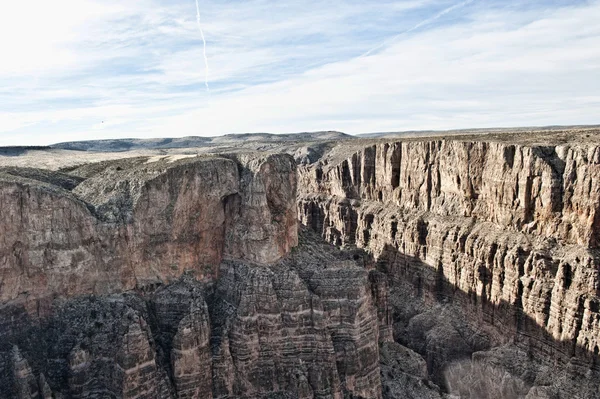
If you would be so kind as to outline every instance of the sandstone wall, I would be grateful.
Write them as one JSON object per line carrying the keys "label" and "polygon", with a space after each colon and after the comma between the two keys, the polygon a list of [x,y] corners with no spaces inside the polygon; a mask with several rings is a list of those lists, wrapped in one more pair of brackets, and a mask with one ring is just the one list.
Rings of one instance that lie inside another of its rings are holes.
{"label": "sandstone wall", "polygon": [[2,282],[0,301],[0,398],[68,397],[159,398],[382,398],[378,343],[391,339],[386,280],[371,274],[347,254],[305,231],[299,248],[296,199],[297,177],[293,158],[285,155],[237,155],[223,157],[191,158],[173,162],[141,158],[86,166],[71,172],[75,185],[56,185],[59,176],[50,174],[42,182],[37,174],[16,169],[0,173],[0,222],[10,234],[1,235],[0,251]]}
{"label": "sandstone wall", "polygon": [[380,267],[393,278],[411,282],[423,295],[457,297],[454,292],[462,293],[482,318],[509,333],[503,338],[525,340],[547,355],[568,359],[573,355],[594,363],[600,346],[599,279],[600,149],[593,145],[526,146],[514,144],[476,141],[441,140],[427,141],[393,142],[370,145],[346,157],[300,168],[299,216],[302,222],[321,233],[327,240],[338,245],[353,244],[370,250],[375,256]]}
{"label": "sandstone wall", "polygon": [[276,262],[297,244],[296,215],[296,177],[293,159],[285,155],[266,156],[247,157],[244,165],[235,159],[217,158],[191,158],[173,162],[140,160],[123,165],[106,167],[81,183],[71,192],[52,184],[20,175],[18,169],[0,175],[0,301],[22,300],[31,302],[29,306],[36,310],[37,299],[50,298],[54,295],[69,297],[77,295],[114,293],[168,281],[190,270],[200,279],[209,279],[217,276],[219,264],[224,257],[246,260],[266,264]]}
{"label": "sandstone wall", "polygon": [[[369,280],[369,272],[357,264],[351,255],[316,240],[313,235],[305,233],[300,248],[271,266],[229,260],[222,263],[218,283],[203,283],[186,274],[171,284],[159,287],[153,292],[79,297],[54,301],[48,317],[22,319],[17,329],[3,322],[0,327],[0,398],[69,397],[75,398],[110,397],[137,399],[148,398],[304,398],[309,399],[382,398],[379,358],[378,308],[385,309],[385,298],[380,298],[376,306],[370,289],[378,285]],[[14,304],[0,308],[0,318],[4,320],[28,313]]]}

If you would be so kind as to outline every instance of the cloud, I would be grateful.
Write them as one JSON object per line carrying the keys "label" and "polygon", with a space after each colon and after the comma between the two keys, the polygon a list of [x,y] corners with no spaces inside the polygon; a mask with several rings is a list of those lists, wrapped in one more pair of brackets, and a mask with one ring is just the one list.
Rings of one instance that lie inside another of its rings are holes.
{"label": "cloud", "polygon": [[412,32],[422,27],[430,24],[447,14],[473,3],[474,0],[467,0],[462,2],[452,5],[444,9],[433,16],[421,21],[412,27],[398,34],[363,53],[361,56],[362,58],[371,54],[375,51],[385,46],[390,44],[396,40],[401,36],[408,33]]}
{"label": "cloud", "polygon": [[79,57],[77,50],[71,47],[78,41],[78,35],[85,31],[88,24],[93,24],[99,20],[104,20],[126,12],[126,8],[111,0],[105,2],[86,0],[61,0],[47,1],[33,0],[26,2],[4,2],[0,7],[0,47],[2,51],[2,61],[0,65],[0,76],[22,76],[40,72],[49,73],[75,65]]}
{"label": "cloud", "polygon": [[[511,23],[512,12],[495,13],[494,21],[487,15],[473,14],[469,22],[434,29],[395,43],[376,55],[337,62],[309,71],[302,76],[268,85],[250,88],[213,104],[209,108],[173,118],[167,126],[185,128],[185,133],[201,134],[210,126],[214,135],[228,131],[244,131],[244,122],[248,121],[259,131],[295,131],[319,129],[338,129],[354,133],[388,130],[548,124],[561,123],[597,123],[599,82],[596,78],[600,65],[600,48],[592,44],[600,37],[600,28],[592,22],[600,16],[600,7],[595,4],[590,6],[530,13],[530,20],[524,23]],[[584,35],[580,35],[580,25],[587,27]]]}
{"label": "cloud", "polygon": [[[0,143],[46,143],[83,138],[207,135],[254,131],[280,132],[335,129],[352,133],[412,129],[438,129],[495,126],[595,123],[600,107],[600,51],[599,2],[493,2],[433,0],[403,2],[385,1],[369,4],[356,0],[299,3],[286,0],[275,3],[265,0],[215,2],[199,1],[211,70],[210,76],[211,96],[205,92],[202,41],[197,28],[195,2],[164,2],[147,0],[123,5],[117,1],[59,0],[60,10],[71,8],[74,18],[47,5],[31,20],[21,5],[11,19],[0,9],[0,14],[13,25],[1,28],[0,47],[10,52],[12,59],[0,68]],[[361,57],[369,48],[379,50]]]}

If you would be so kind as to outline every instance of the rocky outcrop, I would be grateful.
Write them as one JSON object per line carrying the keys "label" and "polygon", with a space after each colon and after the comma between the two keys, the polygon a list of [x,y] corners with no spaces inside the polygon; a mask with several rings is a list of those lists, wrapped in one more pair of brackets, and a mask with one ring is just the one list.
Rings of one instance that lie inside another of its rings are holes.
{"label": "rocky outcrop", "polygon": [[239,193],[227,199],[225,210],[227,217],[225,245],[225,258],[230,259],[240,259],[263,264],[275,263],[297,245],[297,224],[296,201],[297,183],[296,168],[292,158],[283,156],[270,156],[263,158],[241,154],[234,156],[239,168]]}
{"label": "rocky outcrop", "polygon": [[13,377],[15,384],[14,393],[20,399],[37,398],[39,395],[39,388],[37,380],[27,360],[21,354],[19,349],[16,345],[12,351]]}
{"label": "rocky outcrop", "polygon": [[54,176],[10,171],[0,175],[0,226],[4,233],[0,238],[0,300],[5,302],[22,298],[34,312],[39,309],[38,299],[50,298],[54,295],[69,297],[76,295],[113,293],[157,284],[179,277],[183,272],[191,271],[200,279],[210,279],[216,276],[222,258],[235,258],[265,264],[273,263],[286,254],[297,242],[295,210],[296,180],[293,159],[285,155],[247,156],[241,161],[218,157],[190,158],[173,161],[166,159],[157,160],[142,158],[105,164],[68,192],[61,173]]}
{"label": "rocky outcrop", "polygon": [[401,345],[394,342],[386,342],[381,347],[381,372],[383,377],[383,398],[428,399],[441,399],[443,396],[441,389],[431,382],[426,363],[424,359],[417,353]]}
{"label": "rocky outcrop", "polygon": [[[374,255],[378,269],[390,277],[393,284],[409,283],[414,296],[434,302],[448,300],[464,304],[469,317],[483,325],[494,326],[488,336],[493,344],[515,342],[538,358],[552,359],[593,369],[598,361],[600,265],[597,216],[600,212],[600,147],[594,144],[570,144],[535,146],[501,142],[446,140],[431,140],[370,144],[354,153],[335,153],[318,163],[300,168],[299,216],[302,222],[320,233],[328,242],[365,248]],[[479,349],[470,344],[461,352],[433,362],[443,369],[452,358],[466,358]],[[435,325],[430,315],[426,322],[431,328]],[[458,348],[448,342],[437,349],[448,347]],[[415,329],[423,331],[424,325]]]}
{"label": "rocky outcrop", "polygon": [[[313,233],[303,231],[301,247],[271,266],[231,260],[222,263],[218,283],[200,282],[189,273],[174,282],[147,293],[133,293],[55,300],[48,317],[23,322],[19,331],[3,326],[4,341],[0,345],[0,397],[38,397],[43,392],[62,397],[177,398],[257,398],[278,397],[335,399],[350,398],[381,398],[378,314],[372,295],[368,271],[356,263],[352,256],[320,241]],[[12,310],[26,314],[25,308]]]}
{"label": "rocky outcrop", "polygon": [[[541,145],[473,139],[389,141],[358,139],[347,142],[287,148],[301,165],[298,176],[292,156],[245,153],[215,156],[141,157],[86,165],[57,172],[15,168],[0,169],[0,250],[0,398],[248,398],[390,399],[399,398],[594,398],[599,396],[600,254],[598,235],[600,152],[592,140]],[[318,234],[298,226],[297,218]]]}
{"label": "rocky outcrop", "polygon": [[184,276],[182,280],[157,291],[150,301],[150,318],[154,320],[156,340],[158,344],[158,353],[165,368],[171,372],[175,391],[178,398],[212,398],[212,375],[210,341],[211,331],[208,306],[205,301],[205,293],[203,287],[188,276]]}
{"label": "rocky outcrop", "polygon": [[357,264],[354,253],[341,252],[305,230],[299,248],[296,204],[297,176],[292,156],[236,154],[221,157],[185,158],[179,160],[138,158],[88,165],[63,173],[9,170],[2,175],[0,223],[8,227],[0,248],[3,283],[0,334],[5,341],[0,346],[0,397],[37,397],[41,395],[80,398],[109,396],[127,398],[252,398],[283,397],[332,399],[381,397],[378,341],[390,340],[391,330],[386,280]]}
{"label": "rocky outcrop", "polygon": [[[350,258],[345,260],[335,248],[325,246],[306,232],[300,247],[273,269],[231,262],[224,264],[215,295],[217,299],[213,308],[215,371],[220,394],[214,397],[250,397],[270,392],[286,392],[297,398],[332,398],[353,397],[378,398],[381,394],[378,358],[378,328],[377,315],[370,293],[367,271],[360,267]],[[228,376],[227,370],[234,370],[235,379]]]}
{"label": "rocky outcrop", "polygon": [[[430,141],[393,142],[368,146],[335,164],[320,164],[301,168],[301,197],[305,198],[313,194],[324,196],[331,200],[340,199],[394,204],[405,211],[429,212],[436,215],[472,217],[480,221],[489,221],[502,228],[555,238],[565,244],[576,244],[591,248],[598,247],[600,190],[596,177],[600,170],[600,147],[593,145],[566,144],[555,146],[525,146],[513,144],[476,141],[441,140]],[[353,231],[332,219],[331,226],[345,233],[341,235],[342,242],[351,241]],[[304,217],[310,216],[309,212],[303,211]]]}

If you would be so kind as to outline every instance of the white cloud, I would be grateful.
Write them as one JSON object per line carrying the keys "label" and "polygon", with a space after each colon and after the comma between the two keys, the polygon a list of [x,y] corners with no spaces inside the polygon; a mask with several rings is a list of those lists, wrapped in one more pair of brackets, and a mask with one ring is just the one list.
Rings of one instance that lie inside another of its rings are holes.
{"label": "white cloud", "polygon": [[[209,108],[173,118],[164,129],[183,128],[186,134],[200,134],[206,130],[216,135],[230,131],[296,131],[335,128],[355,133],[368,131],[566,123],[596,123],[600,106],[596,93],[600,92],[600,46],[593,46],[600,38],[600,26],[594,23],[600,16],[600,7],[596,3],[587,7],[554,10],[543,15],[542,19],[523,25],[506,24],[501,27],[476,18],[470,23],[434,29],[399,41],[377,55],[331,64],[284,82],[248,89],[232,98],[213,103]],[[586,26],[586,35],[577,34],[579,26]],[[511,13],[496,16],[510,22]]]}
{"label": "white cloud", "polygon": [[71,66],[76,63],[78,56],[74,50],[68,47],[79,40],[76,34],[86,29],[86,25],[98,20],[113,16],[124,11],[124,7],[110,1],[104,2],[89,0],[58,0],[50,1],[32,0],[24,2],[20,1],[4,2],[0,6],[0,49],[3,60],[0,64],[0,76],[12,76],[43,71],[48,72]]}
{"label": "white cloud", "polygon": [[[442,0],[378,3],[378,8],[360,1],[305,2],[274,2],[262,0],[216,4],[201,2],[203,25],[207,35],[212,95],[208,96],[203,87],[204,75],[200,36],[195,23],[195,3],[134,2],[129,3],[59,0],[62,10],[71,8],[73,19],[48,5],[42,10],[49,20],[36,16],[28,26],[14,22],[0,30],[11,37],[25,36],[6,47],[14,59],[0,68],[0,142],[57,142],[62,140],[106,137],[207,135],[253,131],[277,132],[337,129],[353,133],[410,129],[439,129],[492,126],[598,123],[600,76],[600,1],[565,7],[535,7],[524,11],[516,1],[492,9],[484,2],[463,2],[464,8],[450,8],[459,3]],[[424,21],[430,22],[393,40],[386,40]],[[359,55],[383,42],[387,45],[365,57]],[[9,40],[3,34],[0,44],[3,48]],[[28,46],[40,53],[23,53]],[[394,20],[385,19],[394,12]]]}

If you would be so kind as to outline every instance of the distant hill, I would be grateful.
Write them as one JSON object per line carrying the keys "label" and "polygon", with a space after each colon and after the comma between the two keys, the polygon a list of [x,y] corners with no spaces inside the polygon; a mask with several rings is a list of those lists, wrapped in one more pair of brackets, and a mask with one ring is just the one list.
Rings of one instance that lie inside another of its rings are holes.
{"label": "distant hill", "polygon": [[82,141],[58,143],[51,146],[51,148],[58,149],[81,151],[106,152],[120,152],[147,149],[165,149],[182,148],[205,147],[248,142],[271,142],[322,141],[346,139],[352,139],[354,136],[334,131],[324,131],[320,132],[313,132],[286,134],[252,133],[236,134],[230,134],[222,136],[212,137],[205,137],[193,136],[178,138],[136,139],[113,139]]}
{"label": "distant hill", "polygon": [[505,128],[476,128],[466,129],[444,130],[424,130],[420,131],[416,130],[407,131],[385,132],[380,132],[359,134],[355,137],[364,138],[409,138],[428,137],[433,136],[438,137],[445,136],[468,135],[503,134],[504,133],[521,133],[547,131],[561,131],[577,129],[595,129],[600,128],[600,125],[576,125],[574,126],[551,126],[529,127]]}

